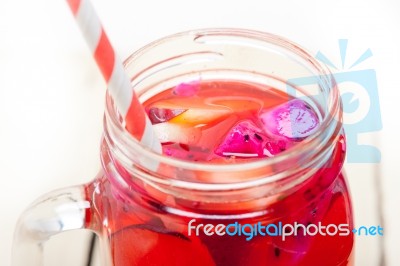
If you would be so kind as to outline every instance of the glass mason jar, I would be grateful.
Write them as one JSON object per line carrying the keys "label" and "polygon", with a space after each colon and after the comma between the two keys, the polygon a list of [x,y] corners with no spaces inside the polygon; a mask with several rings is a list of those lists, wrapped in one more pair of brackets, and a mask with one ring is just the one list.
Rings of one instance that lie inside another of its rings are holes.
{"label": "glass mason jar", "polygon": [[330,265],[352,265],[354,238],[351,232],[353,221],[349,192],[342,170],[345,153],[345,140],[342,127],[342,110],[338,90],[330,72],[310,55],[294,43],[275,35],[253,31],[233,29],[205,29],[186,32],[170,36],[151,43],[133,54],[125,62],[126,71],[130,75],[133,86],[142,102],[186,79],[252,81],[270,86],[308,102],[318,113],[321,120],[318,131],[292,148],[274,157],[255,161],[223,165],[179,160],[152,152],[130,136],[111,98],[107,94],[104,121],[104,135],[101,145],[102,170],[91,183],[48,193],[33,203],[21,217],[17,226],[13,249],[13,265],[42,265],[41,245],[50,237],[63,231],[75,229],[89,229],[96,233],[100,240],[103,265]]}

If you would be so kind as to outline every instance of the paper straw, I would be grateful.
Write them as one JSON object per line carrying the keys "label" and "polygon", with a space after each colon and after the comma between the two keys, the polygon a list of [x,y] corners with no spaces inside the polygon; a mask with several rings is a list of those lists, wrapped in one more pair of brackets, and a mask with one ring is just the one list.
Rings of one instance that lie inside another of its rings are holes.
{"label": "paper straw", "polygon": [[[152,124],[147,116],[143,107],[131,86],[130,80],[125,71],[122,62],[117,56],[92,5],[89,0],[67,0],[69,6],[89,47],[98,65],[107,84],[109,92],[120,114],[125,118],[129,117],[129,120],[134,117],[134,121],[126,121],[126,127],[131,134],[136,138],[145,146],[161,154],[161,144],[153,130]],[[134,122],[135,126],[129,126]]]}

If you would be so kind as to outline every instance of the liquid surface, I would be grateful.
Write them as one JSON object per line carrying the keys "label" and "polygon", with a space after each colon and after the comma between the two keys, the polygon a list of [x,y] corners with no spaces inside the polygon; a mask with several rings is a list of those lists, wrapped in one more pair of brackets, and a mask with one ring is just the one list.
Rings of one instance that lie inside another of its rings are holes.
{"label": "liquid surface", "polygon": [[186,160],[221,163],[231,163],[237,160],[251,160],[257,158],[272,157],[290,148],[310,135],[318,129],[319,119],[316,113],[307,103],[299,99],[295,99],[284,93],[273,88],[247,83],[223,81],[211,81],[203,82],[196,81],[188,83],[183,83],[155,96],[145,103],[147,113],[162,144],[164,155]]}

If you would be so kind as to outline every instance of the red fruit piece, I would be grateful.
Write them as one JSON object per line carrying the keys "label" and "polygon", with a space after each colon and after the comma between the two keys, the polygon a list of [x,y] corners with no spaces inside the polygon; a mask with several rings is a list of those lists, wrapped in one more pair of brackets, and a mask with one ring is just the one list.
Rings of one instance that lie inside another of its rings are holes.
{"label": "red fruit piece", "polygon": [[274,258],[274,253],[270,251],[271,249],[271,241],[274,237],[266,236],[256,236],[246,242],[246,236],[243,235],[239,236],[238,235],[232,236],[226,234],[222,236],[217,237],[213,236],[211,237],[204,235],[201,240],[208,246],[216,264],[216,265],[229,266],[273,266],[277,265],[282,266],[287,266],[290,264],[277,264],[279,259]]}
{"label": "red fruit piece", "polygon": [[275,108],[261,113],[259,117],[264,126],[264,130],[273,134],[279,135],[294,140],[300,140],[312,134],[318,127],[319,123],[319,119],[317,115],[308,104],[303,101],[298,99],[294,99]]}
{"label": "red fruit piece", "polygon": [[166,265],[187,266],[185,265],[211,266],[215,265],[213,260],[206,247],[202,244],[198,238],[189,238],[180,233],[173,232],[166,229],[158,228],[148,225],[134,225],[121,230],[113,235],[111,239],[112,254],[114,265],[123,266],[136,266],[159,265]]}
{"label": "red fruit piece", "polygon": [[351,231],[353,228],[353,224],[350,215],[350,210],[346,208],[349,206],[347,194],[340,192],[333,195],[329,208],[322,220],[320,224],[327,225],[333,224],[338,228],[340,224],[349,226],[342,226],[349,229],[348,235],[341,235],[338,233],[347,233],[343,231],[339,231],[334,235],[329,235],[323,236],[319,234],[313,237],[312,244],[303,261],[298,265],[305,266],[311,265],[338,266],[353,265],[351,254],[353,251],[354,239],[354,235]]}
{"label": "red fruit piece", "polygon": [[267,141],[265,145],[266,152],[264,149],[264,153],[265,153],[269,156],[273,156],[278,154],[283,151],[287,149],[287,144],[286,142],[282,140],[277,140],[279,141]]}
{"label": "red fruit piece", "polygon": [[257,157],[265,157],[264,152],[263,142],[265,138],[261,131],[253,122],[247,120],[241,122],[232,128],[218,148],[215,150],[215,154],[222,156],[231,156],[248,158]]}
{"label": "red fruit piece", "polygon": [[156,124],[166,122],[175,117],[186,111],[185,109],[170,109],[153,107],[148,110],[148,115],[152,124]]}

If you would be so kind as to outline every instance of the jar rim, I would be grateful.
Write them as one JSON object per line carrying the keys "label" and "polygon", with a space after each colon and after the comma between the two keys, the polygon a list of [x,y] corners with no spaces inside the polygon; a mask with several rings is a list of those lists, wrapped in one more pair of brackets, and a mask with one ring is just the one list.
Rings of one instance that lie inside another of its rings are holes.
{"label": "jar rim", "polygon": [[[134,53],[125,61],[125,65],[132,64],[139,57],[161,43],[187,35],[198,36],[203,35],[218,34],[238,36],[244,36],[267,42],[273,42],[274,44],[303,58],[305,63],[314,68],[324,80],[328,88],[327,101],[327,113],[320,122],[318,130],[291,149],[289,149],[273,157],[247,162],[236,162],[233,164],[216,164],[204,162],[194,162],[182,160],[156,153],[143,145],[131,136],[124,126],[121,118],[110,96],[107,94],[106,99],[105,122],[105,138],[112,152],[129,171],[132,167],[132,155],[137,154],[149,160],[154,160],[161,164],[165,164],[169,166],[182,169],[203,171],[219,173],[241,171],[239,172],[250,171],[256,169],[269,167],[274,170],[278,164],[288,164],[295,158],[302,158],[306,154],[319,149],[327,150],[332,147],[333,140],[335,136],[342,128],[341,119],[341,104],[338,91],[333,76],[327,67],[321,64],[311,55],[298,45],[282,37],[273,34],[251,30],[227,28],[216,28],[214,29],[203,29],[187,31],[168,36],[150,43]],[[192,187],[198,189],[212,189],[248,187],[277,181],[287,176],[289,172],[294,172],[289,166],[286,172],[271,173],[271,175],[263,177],[262,179],[237,181],[230,183],[202,183],[176,179],[170,180],[157,180],[162,183],[167,182],[176,186],[185,187]],[[314,156],[313,160],[319,159]]]}

